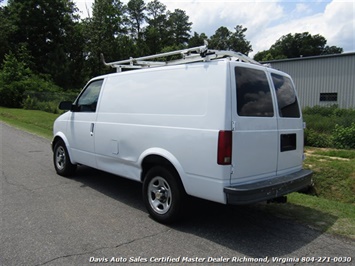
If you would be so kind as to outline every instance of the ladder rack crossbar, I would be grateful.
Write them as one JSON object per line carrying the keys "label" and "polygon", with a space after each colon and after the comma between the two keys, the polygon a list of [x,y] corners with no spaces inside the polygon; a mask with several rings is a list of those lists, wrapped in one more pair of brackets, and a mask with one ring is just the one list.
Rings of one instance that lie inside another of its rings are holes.
{"label": "ladder rack crossbar", "polygon": [[226,56],[233,57],[237,58],[242,61],[254,64],[261,65],[260,63],[243,54],[239,52],[230,51],[220,50],[208,50],[213,52],[217,55],[222,56]]}
{"label": "ladder rack crossbar", "polygon": [[176,55],[187,55],[192,52],[203,52],[206,46],[199,46],[201,47],[197,47],[180,50],[162,53],[154,55],[145,56],[136,58],[131,57],[131,58],[124,60],[107,63],[105,62],[103,63],[108,66],[123,64],[129,63],[133,63],[137,61],[142,61],[146,60],[159,58],[171,56]]}

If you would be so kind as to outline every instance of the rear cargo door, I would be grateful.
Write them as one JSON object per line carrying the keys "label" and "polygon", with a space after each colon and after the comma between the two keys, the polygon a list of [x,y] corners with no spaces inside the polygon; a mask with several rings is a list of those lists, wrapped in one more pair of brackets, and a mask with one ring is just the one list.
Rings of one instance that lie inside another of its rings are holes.
{"label": "rear cargo door", "polygon": [[272,95],[272,87],[264,69],[256,67],[237,64],[232,64],[231,70],[232,84],[232,100],[233,106],[232,111],[233,129],[232,160],[233,170],[231,176],[231,183],[246,182],[260,179],[267,177],[276,175],[278,150],[277,152],[278,142],[277,119],[275,109],[275,105]]}
{"label": "rear cargo door", "polygon": [[300,168],[301,170],[303,158],[303,123],[294,85],[290,77],[281,73],[276,72],[272,72],[271,76],[277,100],[279,137],[278,146],[278,157],[277,174],[282,175]]}

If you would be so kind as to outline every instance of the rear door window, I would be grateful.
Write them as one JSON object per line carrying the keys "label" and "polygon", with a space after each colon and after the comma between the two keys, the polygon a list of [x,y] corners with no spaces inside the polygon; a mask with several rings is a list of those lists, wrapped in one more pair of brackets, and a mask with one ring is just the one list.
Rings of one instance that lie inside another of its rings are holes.
{"label": "rear door window", "polygon": [[240,67],[235,67],[236,86],[237,92],[237,112],[239,116],[269,117],[273,117],[274,115],[273,105],[271,93],[269,83],[265,72],[260,70],[250,68]]}
{"label": "rear door window", "polygon": [[275,89],[277,98],[279,113],[280,117],[299,118],[300,116],[300,112],[297,99],[295,92],[295,90],[291,81],[290,78],[280,75],[273,73],[271,74]]}

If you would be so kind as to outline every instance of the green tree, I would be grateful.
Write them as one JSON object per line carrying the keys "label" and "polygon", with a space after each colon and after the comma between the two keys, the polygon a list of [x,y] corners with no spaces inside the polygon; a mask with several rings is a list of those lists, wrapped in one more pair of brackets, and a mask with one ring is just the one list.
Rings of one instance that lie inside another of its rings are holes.
{"label": "green tree", "polygon": [[325,46],[323,51],[322,52],[323,56],[325,54],[336,54],[341,53],[343,52],[343,48],[342,48],[335,46]]}
{"label": "green tree", "polygon": [[276,59],[304,57],[338,53],[342,53],[343,49],[339,47],[333,46],[330,47],[326,45],[327,41],[324,37],[318,34],[312,35],[306,31],[302,33],[288,34],[281,37],[271,46],[269,50],[264,51],[260,52],[255,55],[254,59],[258,61],[274,60]]}
{"label": "green tree", "polygon": [[199,34],[196,32],[194,32],[194,34],[189,40],[188,47],[196,47],[204,45],[204,42],[207,41],[208,38],[206,34],[204,33]]}
{"label": "green tree", "polygon": [[145,12],[146,8],[145,4],[143,0],[130,0],[127,4],[127,11],[129,19],[128,23],[130,27],[130,31],[133,38],[137,40],[138,42],[141,40],[142,30],[142,25],[146,18]]}
{"label": "green tree", "polygon": [[69,36],[70,36],[75,23],[78,19],[76,12],[77,10],[74,3],[70,0],[28,0],[24,1],[20,0],[9,0],[7,8],[10,21],[14,30],[10,34],[9,39],[12,51],[16,51],[21,45],[25,44],[33,59],[33,71],[40,73],[50,74],[58,85],[66,87],[71,76],[65,75],[66,78],[58,74],[67,71],[66,67],[71,63],[70,50],[67,44],[70,43]]}
{"label": "green tree", "polygon": [[[10,19],[9,18],[9,11],[7,7],[8,6],[0,6],[0,62],[3,62],[5,56],[8,52],[10,50],[11,46],[9,39],[10,37],[13,33],[15,29]],[[0,5],[3,1],[1,0]]]}
{"label": "green tree", "polygon": [[187,16],[186,12],[180,9],[175,9],[174,12],[168,12],[168,20],[167,24],[169,35],[171,38],[168,42],[170,46],[175,45],[180,46],[178,45],[182,45],[186,46],[190,37],[190,33],[192,24],[189,20],[189,16]]}
{"label": "green tree", "polygon": [[20,107],[23,100],[23,94],[26,89],[24,81],[29,78],[32,73],[30,69],[22,62],[18,61],[16,57],[13,53],[9,53],[11,54],[5,55],[5,59],[3,64],[3,68],[0,73],[0,105],[7,107]]}
{"label": "green tree", "polygon": [[229,42],[230,48],[231,50],[240,52],[246,55],[253,51],[249,41],[246,40],[245,32],[247,31],[247,28],[243,28],[242,25],[238,25],[233,29],[236,31],[231,34]]}
{"label": "green tree", "polygon": [[222,50],[229,50],[229,40],[231,33],[228,29],[227,27],[221,26],[216,30],[214,35],[211,36],[208,42],[209,44],[209,48],[213,49]]}
{"label": "green tree", "polygon": [[209,48],[213,49],[222,50],[231,50],[235,51],[240,52],[247,55],[252,51],[252,48],[249,41],[246,40],[245,35],[247,28],[245,28],[241,25],[237,25],[234,29],[234,33],[227,28],[223,26],[217,29],[214,35],[212,35],[209,41]]}
{"label": "green tree", "polygon": [[86,55],[87,57],[87,65],[89,76],[96,76],[107,72],[107,70],[101,61],[100,54],[103,53],[107,61],[118,60],[124,56],[127,46],[131,45],[126,38],[127,30],[125,26],[125,7],[120,0],[95,0],[93,7],[92,17],[83,22],[86,30],[85,38],[87,39],[87,51]]}
{"label": "green tree", "polygon": [[165,5],[158,0],[154,0],[154,1],[149,2],[146,7],[147,14],[146,19],[149,24],[155,27],[161,26],[160,25],[160,23],[166,19],[166,5]]}
{"label": "green tree", "polygon": [[46,79],[46,77],[34,74],[23,60],[27,60],[29,56],[28,52],[23,45],[18,52],[17,50],[17,55],[11,52],[5,55],[5,58],[3,63],[3,67],[0,72],[0,105],[7,107],[13,107],[17,108],[22,107],[26,96],[29,92],[35,92],[44,94],[47,92],[51,92],[58,91],[58,87],[53,84],[50,80]]}
{"label": "green tree", "polygon": [[286,59],[287,57],[279,51],[271,49],[267,50],[266,50],[256,53],[254,57],[254,60],[261,62],[264,61],[278,60],[282,59]]}
{"label": "green tree", "polygon": [[145,30],[144,35],[145,43],[147,44],[150,54],[155,54],[161,51],[164,46],[168,43],[167,38],[168,34],[166,29],[167,21],[166,6],[157,0],[155,0],[148,3],[146,9],[147,14],[146,17],[146,21],[148,25]]}
{"label": "green tree", "polygon": [[86,35],[87,29],[84,22],[76,22],[72,28],[68,37],[66,45],[69,52],[68,53],[69,61],[65,70],[62,74],[62,78],[65,79],[65,76],[70,77],[67,84],[64,88],[70,89],[74,89],[81,88],[87,81],[89,77],[88,69],[86,67],[86,58],[88,57],[88,53],[87,49],[88,45],[88,39]]}

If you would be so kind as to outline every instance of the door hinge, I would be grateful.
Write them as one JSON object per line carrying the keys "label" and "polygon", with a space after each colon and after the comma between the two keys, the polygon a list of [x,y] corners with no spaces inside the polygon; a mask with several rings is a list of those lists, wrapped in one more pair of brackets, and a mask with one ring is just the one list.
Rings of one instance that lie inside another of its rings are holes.
{"label": "door hinge", "polygon": [[232,121],[232,131],[234,131],[236,127],[236,121]]}
{"label": "door hinge", "polygon": [[234,167],[235,166],[231,165],[231,174],[235,173],[234,172]]}

